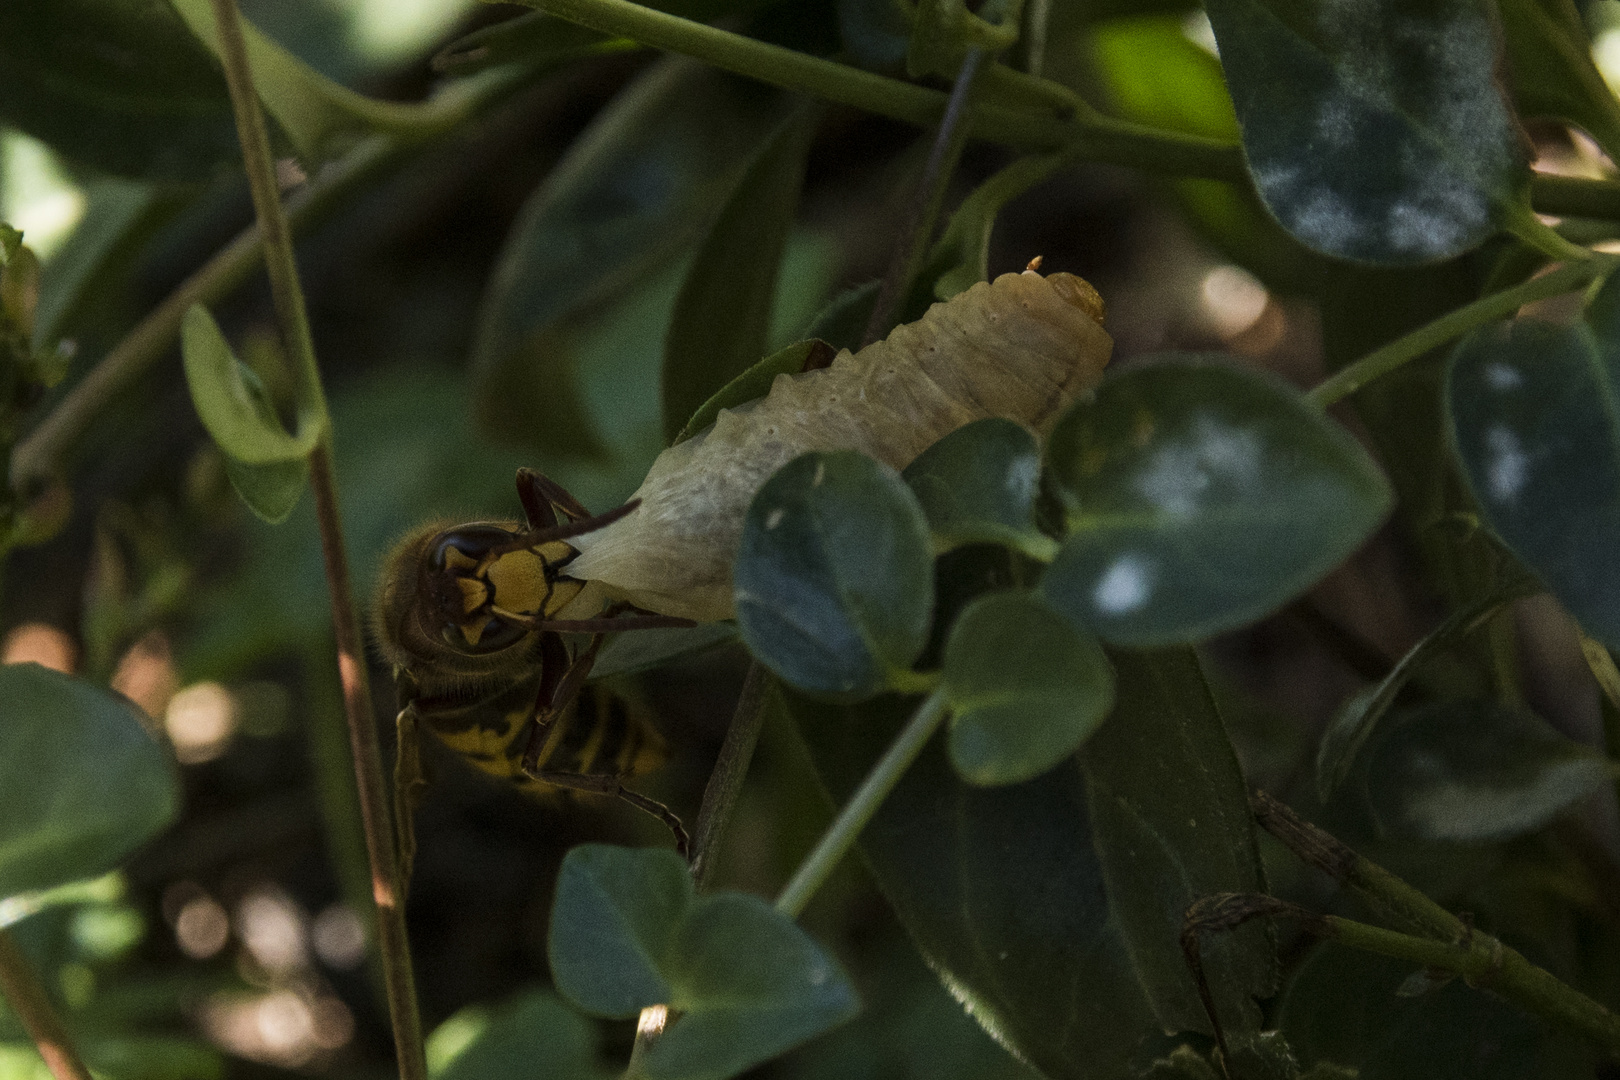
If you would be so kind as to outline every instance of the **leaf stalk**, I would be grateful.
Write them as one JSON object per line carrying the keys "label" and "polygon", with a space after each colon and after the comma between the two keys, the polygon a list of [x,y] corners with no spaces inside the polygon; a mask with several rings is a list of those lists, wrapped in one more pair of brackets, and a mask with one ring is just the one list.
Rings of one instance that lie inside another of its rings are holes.
{"label": "leaf stalk", "polygon": [[0,929],[0,992],[32,1040],[55,1080],[92,1080],[92,1075],[84,1063],[43,986],[8,930]]}

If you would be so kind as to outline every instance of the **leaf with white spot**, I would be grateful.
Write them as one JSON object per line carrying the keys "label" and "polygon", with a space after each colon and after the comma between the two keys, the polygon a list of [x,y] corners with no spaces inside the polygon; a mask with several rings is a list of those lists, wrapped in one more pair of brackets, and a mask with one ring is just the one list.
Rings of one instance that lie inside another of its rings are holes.
{"label": "leaf with white spot", "polygon": [[1497,75],[1499,44],[1488,6],[1480,0],[1209,0],[1206,5],[1235,107],[1251,174],[1268,209],[1301,243],[1330,255],[1390,265],[1439,261],[1475,247],[1511,218],[1528,212],[1522,197],[1528,178],[1527,145]]}
{"label": "leaf with white spot", "polygon": [[1593,637],[1620,648],[1620,543],[1620,398],[1615,385],[1620,373],[1620,284],[1612,278],[1590,306],[1585,323],[1560,326],[1525,318],[1480,329],[1461,342],[1453,354],[1447,384],[1447,403],[1453,442],[1473,493],[1488,526],[1543,582]]}
{"label": "leaf with white spot", "polygon": [[1040,586],[1050,603],[1109,642],[1137,647],[1194,641],[1253,622],[1305,590],[1362,544],[1389,509],[1391,493],[1376,465],[1345,430],[1305,404],[1296,391],[1270,376],[1234,368],[1212,357],[1168,355],[1104,380],[1093,399],[1076,405],[1058,424],[1047,448],[1048,463],[1065,504],[1068,535]]}

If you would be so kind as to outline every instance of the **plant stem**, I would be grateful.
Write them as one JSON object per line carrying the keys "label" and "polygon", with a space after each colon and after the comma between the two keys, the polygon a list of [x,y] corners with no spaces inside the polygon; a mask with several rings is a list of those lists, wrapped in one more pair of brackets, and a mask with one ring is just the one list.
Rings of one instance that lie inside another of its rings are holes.
{"label": "plant stem", "polygon": [[[945,110],[946,96],[938,91],[865,71],[620,0],[523,0],[527,5],[602,32],[693,57],[717,67],[762,81],[931,128]],[[1084,144],[1088,158],[1172,174],[1246,182],[1241,153],[1234,143],[1154,129],[1106,117],[1063,119],[1044,113],[982,103],[972,111],[967,134],[1024,150],[1055,149],[1074,143]]]}
{"label": "plant stem", "polygon": [[973,86],[987,57],[982,49],[970,49],[964,57],[912,200],[861,342],[862,348],[884,336],[892,327],[927,252],[949,183],[966,142],[966,123]]}
{"label": "plant stem", "polygon": [[1620,1054],[1620,1016],[1568,985],[1490,935],[1473,931],[1456,919],[1461,931],[1451,942],[1413,936],[1335,916],[1324,917],[1326,934],[1344,945],[1459,974],[1472,986],[1488,989],[1553,1024],[1585,1036]]}
{"label": "plant stem", "polygon": [[1309,391],[1305,400],[1322,409],[1362,389],[1369,383],[1488,322],[1510,316],[1527,303],[1578,290],[1607,273],[1617,264],[1613,256],[1598,256],[1567,264],[1516,286],[1489,295],[1453,311],[1351,363]]}
{"label": "plant stem", "polygon": [[947,714],[947,700],[942,690],[936,690],[926,698],[859,787],[777,899],[776,909],[796,918],[854,843],[860,832],[932,736]]}
{"label": "plant stem", "polygon": [[75,1048],[65,1027],[42,985],[9,931],[0,929],[0,992],[32,1040],[55,1080],[92,1080],[92,1075]]}
{"label": "plant stem", "polygon": [[1257,822],[1300,857],[1358,893],[1382,912],[1416,930],[1422,938],[1329,916],[1324,920],[1331,935],[1344,944],[1459,973],[1473,985],[1486,987],[1541,1017],[1591,1038],[1620,1053],[1620,1016],[1567,985],[1493,937],[1477,932],[1472,926],[1390,872],[1367,859],[1261,791],[1254,792],[1250,803]]}
{"label": "plant stem", "polygon": [[1535,173],[1531,183],[1532,205],[1537,212],[1563,216],[1585,217],[1611,220],[1620,219],[1620,181],[1600,180]]}
{"label": "plant stem", "polygon": [[1027,0],[1024,17],[1025,69],[1030,76],[1040,78],[1043,74],[1048,24],[1053,0]]}
{"label": "plant stem", "polygon": [[766,703],[771,687],[768,671],[757,660],[750,663],[728,730],[706,788],[694,829],[692,871],[698,892],[704,892],[710,880],[730,816],[747,774],[763,724]]}
{"label": "plant stem", "polygon": [[[337,504],[328,425],[310,457],[310,480],[321,537],[324,566],[329,589],[340,678],[359,788],[361,816],[370,861],[380,949],[401,1080],[426,1080],[426,1068],[395,856],[361,631],[352,591]],[[326,411],[293,253],[290,230],[281,208],[263,119],[254,90],[234,0],[212,0],[220,41],[220,49],[264,247],[265,260],[284,344],[294,358],[300,401]]]}

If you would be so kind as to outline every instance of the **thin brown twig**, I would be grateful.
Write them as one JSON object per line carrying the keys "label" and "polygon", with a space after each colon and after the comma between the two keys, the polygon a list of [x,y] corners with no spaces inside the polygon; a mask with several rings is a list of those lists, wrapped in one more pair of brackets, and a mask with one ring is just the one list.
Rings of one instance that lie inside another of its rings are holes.
{"label": "thin brown twig", "polygon": [[92,1080],[92,1075],[75,1048],[66,1029],[34,971],[8,931],[0,928],[0,991],[32,1040],[55,1080]]}
{"label": "thin brown twig", "polygon": [[[392,830],[359,619],[354,601],[342,531],[327,427],[308,461],[330,598],[343,698],[359,787],[361,814],[371,868],[380,950],[401,1080],[426,1080],[427,1073]],[[220,48],[264,246],[265,260],[283,339],[293,361],[301,401],[313,405],[324,418],[326,410],[287,223],[280,202],[263,118],[255,92],[234,0],[213,0]]]}
{"label": "thin brown twig", "polygon": [[707,785],[694,829],[692,872],[699,892],[706,891],[732,810],[747,774],[763,723],[766,702],[770,689],[770,677],[764,666],[756,660],[751,662],[724,741]]}

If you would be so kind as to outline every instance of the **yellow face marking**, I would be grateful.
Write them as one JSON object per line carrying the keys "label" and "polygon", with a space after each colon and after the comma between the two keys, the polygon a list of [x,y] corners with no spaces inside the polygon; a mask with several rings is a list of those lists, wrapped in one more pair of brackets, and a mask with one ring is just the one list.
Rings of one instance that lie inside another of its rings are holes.
{"label": "yellow face marking", "polygon": [[487,620],[479,619],[465,623],[459,624],[462,635],[471,647],[476,648],[480,643]]}
{"label": "yellow face marking", "polygon": [[507,610],[526,613],[542,613],[551,590],[551,585],[546,576],[548,563],[542,555],[532,550],[521,550],[506,553],[493,560],[485,569],[484,576],[493,594],[490,598],[492,602]]}
{"label": "yellow face marking", "polygon": [[478,565],[477,561],[452,544],[448,546],[445,552],[445,566],[450,569],[467,571],[474,570]]}
{"label": "yellow face marking", "polygon": [[484,582],[476,578],[466,577],[457,577],[456,582],[461,591],[463,597],[464,613],[470,615],[484,605],[488,598],[489,591]]}

